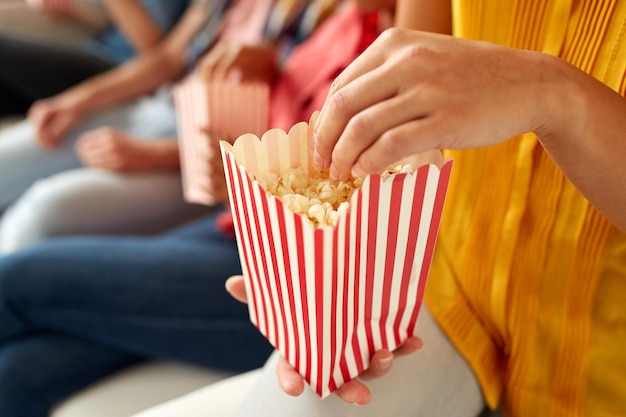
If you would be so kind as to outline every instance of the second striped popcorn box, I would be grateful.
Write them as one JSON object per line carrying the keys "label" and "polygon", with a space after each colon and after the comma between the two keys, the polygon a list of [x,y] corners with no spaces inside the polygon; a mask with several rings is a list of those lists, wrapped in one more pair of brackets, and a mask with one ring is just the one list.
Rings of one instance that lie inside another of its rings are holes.
{"label": "second striped popcorn box", "polygon": [[[219,139],[233,140],[242,134],[248,132],[260,135],[268,128],[269,87],[264,83],[215,83],[206,80],[198,74],[192,73],[173,90],[177,116],[184,195],[186,201],[210,206],[220,203],[206,186],[207,176],[207,164],[214,155],[219,159],[219,151],[213,151],[213,140],[216,147]],[[213,138],[208,134],[213,132]]]}
{"label": "second striped popcorn box", "polygon": [[[251,134],[242,135],[231,145],[222,141],[221,146],[235,229],[248,297],[251,320],[261,332],[302,376],[320,397],[325,397],[366,369],[374,352],[383,348],[393,350],[414,333],[437,234],[453,161],[446,161],[442,166],[424,165],[408,173],[403,170],[353,180],[350,184],[320,185],[306,197],[294,196],[291,189],[306,187],[307,182],[324,175],[314,169],[308,144],[313,129],[305,122],[295,125],[288,133],[275,129],[267,131],[261,139]],[[321,201],[333,193],[346,200],[332,210]],[[359,187],[350,195],[345,193],[346,188]],[[284,195],[279,198],[267,190]]]}

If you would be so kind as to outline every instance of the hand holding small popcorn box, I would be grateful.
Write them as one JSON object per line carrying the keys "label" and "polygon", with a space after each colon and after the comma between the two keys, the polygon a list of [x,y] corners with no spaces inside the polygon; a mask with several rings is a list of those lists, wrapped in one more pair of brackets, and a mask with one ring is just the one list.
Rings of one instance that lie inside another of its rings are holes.
{"label": "hand holding small popcorn box", "polygon": [[233,83],[213,83],[204,79],[197,74],[192,74],[174,89],[174,97],[177,113],[184,194],[185,199],[189,202],[210,205],[214,205],[222,201],[212,190],[213,180],[211,169],[213,159],[220,161],[218,139],[232,140],[242,134],[248,132],[260,135],[267,129],[268,122],[269,88],[266,84],[254,83],[237,84]]}
{"label": "hand holding small popcorn box", "polygon": [[260,140],[253,134],[242,135],[231,145],[222,141],[221,146],[235,229],[248,297],[251,320],[321,397],[326,396],[367,368],[374,352],[383,348],[393,350],[413,334],[434,247],[453,161],[447,161],[440,166],[424,165],[416,169],[406,166],[391,169],[383,174],[351,179],[344,182],[330,179],[327,171],[317,171],[313,166],[311,152],[308,145],[313,129],[306,123],[298,123],[287,133],[277,129],[266,132]]}

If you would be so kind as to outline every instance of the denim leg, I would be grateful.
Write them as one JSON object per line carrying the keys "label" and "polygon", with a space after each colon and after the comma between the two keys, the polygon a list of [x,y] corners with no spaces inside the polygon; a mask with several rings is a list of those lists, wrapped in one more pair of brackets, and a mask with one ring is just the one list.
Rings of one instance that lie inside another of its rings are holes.
{"label": "denim leg", "polygon": [[186,228],[186,232],[159,238],[113,238],[109,237],[53,239],[6,257],[0,260],[0,293],[14,313],[29,329],[44,329],[70,334],[138,355],[173,359],[203,365],[241,371],[260,366],[271,352],[271,346],[250,322],[247,307],[231,298],[224,288],[225,278],[241,272],[235,239],[225,238],[215,230],[214,215],[212,215]]}
{"label": "denim leg", "polygon": [[48,333],[37,333],[15,339],[0,346],[0,416],[5,417],[47,417],[51,408],[78,390],[107,375],[135,363],[138,359],[131,355],[102,347],[73,337]]}

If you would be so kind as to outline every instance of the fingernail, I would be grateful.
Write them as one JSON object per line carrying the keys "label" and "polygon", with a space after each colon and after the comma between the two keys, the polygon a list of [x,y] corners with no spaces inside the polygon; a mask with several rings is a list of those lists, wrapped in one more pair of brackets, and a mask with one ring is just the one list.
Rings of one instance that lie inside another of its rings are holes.
{"label": "fingernail", "polygon": [[354,164],[351,171],[353,176],[358,177],[365,176],[366,174],[366,173],[361,167],[359,162],[355,163],[357,164]]}
{"label": "fingernail", "polygon": [[320,122],[321,118],[319,113],[316,118],[313,131],[314,133],[314,137],[318,136],[317,135],[318,129],[319,131]]}
{"label": "fingernail", "polygon": [[331,164],[330,169],[330,174],[332,178],[337,179],[339,178],[338,171],[334,164]]}
{"label": "fingernail", "polygon": [[381,359],[378,361],[379,365],[379,367],[381,370],[385,370],[389,368],[391,366],[393,357],[389,357]]}
{"label": "fingernail", "polygon": [[314,151],[313,160],[314,164],[317,169],[323,169],[324,167],[324,160],[318,151]]}

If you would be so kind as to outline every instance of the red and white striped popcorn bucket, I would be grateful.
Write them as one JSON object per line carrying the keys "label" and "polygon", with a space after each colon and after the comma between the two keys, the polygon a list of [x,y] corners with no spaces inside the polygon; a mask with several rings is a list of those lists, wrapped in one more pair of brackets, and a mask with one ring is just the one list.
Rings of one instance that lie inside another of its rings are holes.
{"label": "red and white striped popcorn bucket", "polygon": [[78,5],[77,0],[26,0],[27,4],[34,9],[43,12],[47,12],[57,14],[68,14],[70,15],[78,9]]}
{"label": "red and white striped popcorn bucket", "polygon": [[[233,83],[213,83],[206,81],[196,74],[191,74],[174,89],[174,98],[177,115],[184,194],[185,201],[213,206],[217,201],[206,188],[206,162],[212,155],[214,151],[209,142],[225,138],[232,140],[245,133],[261,134],[268,128],[269,88],[266,84],[256,83],[237,84]],[[212,132],[219,134],[219,138],[210,138],[205,132]]]}
{"label": "red and white striped popcorn bucket", "polygon": [[320,397],[325,397],[367,368],[374,352],[383,348],[393,350],[414,333],[437,234],[452,166],[450,159],[441,166],[423,165],[411,174],[395,174],[384,178],[379,175],[368,175],[361,188],[353,192],[348,210],[344,212],[335,226],[314,227],[308,219],[288,209],[280,199],[270,194],[251,176],[272,172],[278,174],[301,165],[310,175],[314,169],[308,143],[313,129],[305,122],[294,125],[288,134],[278,129],[268,130],[261,139],[251,134],[241,136],[231,145],[225,142],[221,144],[233,218],[248,298],[251,320],[271,343],[304,378]]}

